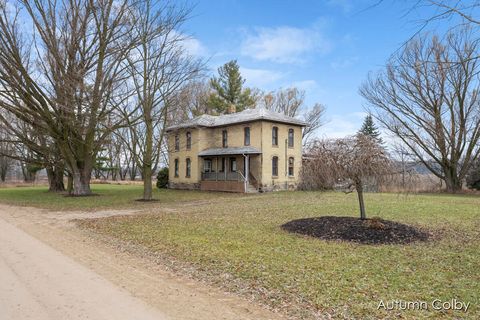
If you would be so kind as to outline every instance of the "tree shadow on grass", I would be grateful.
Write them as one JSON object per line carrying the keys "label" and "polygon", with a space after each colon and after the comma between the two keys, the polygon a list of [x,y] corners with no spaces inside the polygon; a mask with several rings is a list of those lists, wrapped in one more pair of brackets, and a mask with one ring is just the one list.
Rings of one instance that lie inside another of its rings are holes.
{"label": "tree shadow on grass", "polygon": [[363,220],[353,217],[324,216],[320,217],[293,220],[282,225],[281,228],[289,232],[305,235],[325,240],[339,240],[353,242],[363,244],[406,244],[419,241],[427,241],[430,237],[429,233],[412,226],[392,221],[376,218]]}

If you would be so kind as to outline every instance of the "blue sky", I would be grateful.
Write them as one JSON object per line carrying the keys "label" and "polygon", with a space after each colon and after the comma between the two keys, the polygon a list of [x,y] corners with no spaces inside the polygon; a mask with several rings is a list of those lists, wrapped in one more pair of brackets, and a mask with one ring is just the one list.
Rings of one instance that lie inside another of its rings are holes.
{"label": "blue sky", "polygon": [[380,69],[391,54],[419,29],[419,19],[430,15],[431,7],[408,12],[412,5],[412,1],[385,0],[379,5],[369,8],[376,0],[356,0],[296,1],[278,0],[274,1],[232,0],[198,0],[191,19],[185,26],[185,31],[194,36],[188,45],[190,51],[194,54],[209,58],[210,71],[215,73],[217,67],[232,59],[237,59],[247,84],[268,91],[283,87],[296,86],[306,91],[307,107],[319,102],[327,106],[326,125],[318,131],[318,136],[339,137],[356,132],[361,125],[365,112],[362,99],[358,93],[358,88],[370,72]]}

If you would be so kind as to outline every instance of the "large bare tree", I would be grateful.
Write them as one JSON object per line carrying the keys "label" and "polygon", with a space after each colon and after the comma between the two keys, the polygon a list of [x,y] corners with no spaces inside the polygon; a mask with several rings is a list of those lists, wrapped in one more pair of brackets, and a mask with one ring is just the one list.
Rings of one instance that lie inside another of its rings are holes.
{"label": "large bare tree", "polygon": [[[0,106],[37,130],[52,138],[72,177],[74,195],[91,195],[90,180],[96,156],[111,132],[122,125],[122,118],[113,115],[127,94],[124,89],[125,75],[123,64],[132,47],[137,44],[132,40],[131,33],[135,20],[129,0],[106,0],[102,1],[80,0],[8,1],[9,7],[1,0],[0,8]],[[25,30],[25,25],[31,25],[32,30]]]}
{"label": "large bare tree", "polygon": [[133,29],[133,36],[139,39],[139,43],[129,55],[126,69],[129,73],[129,78],[133,84],[135,96],[129,101],[139,108],[137,114],[141,121],[129,125],[130,137],[136,140],[139,151],[135,157],[141,170],[144,183],[143,201],[152,200],[152,172],[157,166],[160,156],[161,146],[164,141],[169,99],[188,82],[194,80],[202,69],[203,65],[201,61],[189,55],[185,48],[185,43],[188,38],[181,31],[182,26],[189,16],[191,9],[172,2],[162,2],[153,0],[137,1],[134,7],[135,14],[138,18]]}
{"label": "large bare tree", "polygon": [[307,124],[303,131],[302,136],[303,144],[306,146],[313,136],[316,130],[324,124],[324,118],[326,107],[320,103],[316,103],[309,109],[305,104],[305,91],[295,87],[291,87],[286,89],[282,89],[272,92],[258,94],[257,103],[257,107],[263,107],[269,110],[284,114],[291,117],[295,117],[300,116]]}
{"label": "large bare tree", "polygon": [[391,58],[385,70],[371,77],[362,85],[360,92],[378,121],[388,130],[398,137],[419,160],[435,175],[444,180],[448,191],[454,192],[459,190],[472,162],[479,156],[480,122],[479,72],[478,49],[478,42],[468,30],[450,32],[442,41],[436,37],[421,36],[409,42],[400,53]]}

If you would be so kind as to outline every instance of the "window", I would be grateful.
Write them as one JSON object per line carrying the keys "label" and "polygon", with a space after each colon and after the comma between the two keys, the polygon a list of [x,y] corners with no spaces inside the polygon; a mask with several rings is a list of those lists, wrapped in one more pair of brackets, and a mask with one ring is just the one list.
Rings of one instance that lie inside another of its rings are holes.
{"label": "window", "polygon": [[278,156],[277,158],[276,156],[272,158],[272,175],[274,176],[278,176]]}
{"label": "window", "polygon": [[191,174],[191,162],[190,158],[187,158],[186,161],[186,177],[189,178]]}
{"label": "window", "polygon": [[272,130],[272,145],[277,146],[278,144],[278,127],[273,127]]}
{"label": "window", "polygon": [[237,170],[237,163],[236,158],[230,158],[230,171],[232,172],[236,172]]}
{"label": "window", "polygon": [[288,134],[288,147],[294,147],[294,129],[289,129]]}
{"label": "window", "polygon": [[175,159],[174,169],[174,173],[175,177],[178,177],[179,175],[179,159]]}
{"label": "window", "polygon": [[187,132],[186,135],[186,149],[189,150],[191,149],[191,132]]}
{"label": "window", "polygon": [[177,135],[179,134],[175,135],[175,151],[179,151],[180,150],[180,146],[179,135]]}
{"label": "window", "polygon": [[290,176],[294,176],[294,158],[292,157],[290,157],[288,161],[288,175]]}
{"label": "window", "polygon": [[227,130],[223,130],[222,133],[222,146],[225,148],[227,148],[228,144],[228,134]]}
{"label": "window", "polygon": [[210,159],[204,159],[204,172],[213,172],[212,167],[212,160]]}
{"label": "window", "polygon": [[244,130],[244,144],[245,146],[249,146],[250,144],[250,127],[245,127]]}

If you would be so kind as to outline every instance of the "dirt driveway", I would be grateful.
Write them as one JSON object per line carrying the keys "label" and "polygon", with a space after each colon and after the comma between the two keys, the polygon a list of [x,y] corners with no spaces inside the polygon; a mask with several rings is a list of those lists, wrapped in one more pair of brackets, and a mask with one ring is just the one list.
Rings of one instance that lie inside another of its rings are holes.
{"label": "dirt driveway", "polygon": [[71,223],[69,219],[124,214],[137,214],[138,212],[105,211],[94,213],[73,212],[63,213],[31,208],[0,205],[0,320],[35,319],[41,320],[70,319],[138,319],[142,320],[157,319],[280,319],[280,315],[269,311],[236,296],[225,293],[190,279],[182,278],[170,272],[159,264],[120,252],[91,237]]}

